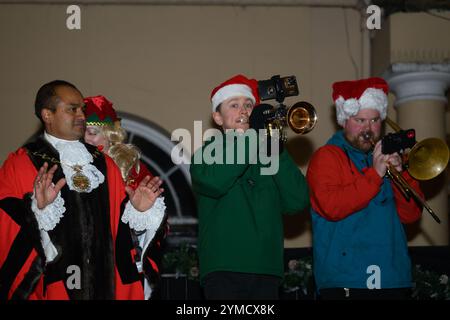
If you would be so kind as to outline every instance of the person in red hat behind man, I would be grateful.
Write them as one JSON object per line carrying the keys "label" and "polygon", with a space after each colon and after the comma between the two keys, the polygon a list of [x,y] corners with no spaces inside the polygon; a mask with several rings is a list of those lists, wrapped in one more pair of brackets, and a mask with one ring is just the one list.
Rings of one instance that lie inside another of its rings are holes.
{"label": "person in red hat behind man", "polygon": [[[84,98],[84,102],[86,106],[85,114],[86,118],[86,129],[84,137],[85,142],[95,146],[101,151],[109,155],[120,169],[124,182],[133,189],[136,189],[143,179],[148,176],[153,177],[145,164],[140,160],[141,156],[140,150],[132,144],[125,142],[127,135],[120,122],[112,103],[105,96],[100,95]],[[131,234],[133,238],[137,253],[144,251],[143,257],[147,257],[141,261],[137,261],[138,270],[143,273],[143,278],[146,290],[146,297],[149,298],[157,285],[159,284],[159,270],[158,265],[161,258],[161,241],[166,235],[168,231],[168,223],[164,222],[150,245],[143,249],[135,233]]]}
{"label": "person in red hat behind man", "polygon": [[394,166],[416,191],[420,192],[417,181],[411,178],[406,170],[402,171],[401,157],[397,154],[382,155],[380,141],[382,122],[386,118],[388,85],[382,78],[371,78],[354,81],[342,81],[333,84],[333,97],[336,107],[337,122],[344,129],[334,134],[323,147],[319,148],[313,155],[307,171],[307,179],[310,189],[313,236],[314,276],[321,299],[407,299],[412,285],[411,274],[411,264],[408,252],[407,241],[402,223],[412,223],[420,218],[422,210],[413,199],[407,201],[402,194],[385,175],[388,164]]}
{"label": "person in red hat behind man", "polygon": [[105,97],[100,95],[84,98],[86,106],[85,114],[86,116],[86,129],[84,139],[87,143],[96,146],[101,151],[107,154],[113,159],[120,169],[124,180],[126,184],[134,188],[147,176],[154,177],[145,165],[140,159],[141,155],[139,149],[134,145],[125,143],[127,132],[123,129],[111,102]]}
{"label": "person in red hat behind man", "polygon": [[[284,272],[283,257],[284,244],[282,214],[291,214],[299,212],[309,205],[306,181],[303,175],[286,150],[279,154],[279,170],[271,175],[261,175],[261,163],[252,163],[248,161],[241,163],[196,163],[197,154],[203,155],[203,151],[216,142],[215,150],[222,150],[225,160],[230,153],[236,155],[235,151],[247,154],[251,153],[249,145],[245,145],[242,150],[238,148],[226,138],[206,144],[193,155],[190,169],[193,189],[197,199],[199,218],[199,232],[198,245],[200,276],[206,299],[277,299],[280,282]],[[257,81],[238,74],[212,90],[211,96],[213,121],[224,130],[224,137],[231,130],[247,131],[250,127],[254,129],[264,127],[262,112],[265,108],[259,104]]]}

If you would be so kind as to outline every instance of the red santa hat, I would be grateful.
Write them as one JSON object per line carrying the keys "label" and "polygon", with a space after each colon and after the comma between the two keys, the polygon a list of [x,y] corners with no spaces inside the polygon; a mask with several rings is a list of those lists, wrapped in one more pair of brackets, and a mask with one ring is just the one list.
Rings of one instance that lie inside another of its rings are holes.
{"label": "red santa hat", "polygon": [[361,109],[374,109],[379,111],[381,119],[385,120],[387,113],[387,108],[388,102],[387,98],[388,90],[388,85],[385,80],[381,78],[374,77],[372,78],[364,79],[353,81],[344,81],[333,83],[333,92],[332,96],[336,106],[337,123],[343,127],[345,122],[349,117],[356,115]]}
{"label": "red santa hat", "polygon": [[86,109],[85,113],[86,119],[86,125],[90,126],[94,126],[113,125],[116,121],[120,121],[114,109],[113,110],[113,105],[105,96],[99,95],[95,96],[84,98],[84,102],[86,105]]}
{"label": "red santa hat", "polygon": [[222,83],[218,86],[214,88],[211,94],[212,110],[214,113],[217,107],[224,101],[232,97],[244,96],[249,98],[253,101],[255,105],[259,104],[260,100],[258,92],[258,82],[254,79],[249,79],[244,76],[239,74],[229,79]]}

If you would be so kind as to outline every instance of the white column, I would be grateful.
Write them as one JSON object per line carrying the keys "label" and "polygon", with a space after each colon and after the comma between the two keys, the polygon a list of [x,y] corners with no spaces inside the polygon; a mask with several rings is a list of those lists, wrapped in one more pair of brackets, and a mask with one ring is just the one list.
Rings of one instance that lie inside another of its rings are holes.
{"label": "white column", "polygon": [[[400,63],[394,64],[385,77],[391,90],[396,96],[395,106],[397,113],[397,119],[393,119],[404,129],[414,128],[416,132],[417,142],[430,137],[434,137],[446,140],[446,106],[448,102],[446,92],[450,85],[450,64],[427,64]],[[431,180],[420,182],[428,203],[441,220],[441,224],[437,223],[425,209],[423,212],[423,216],[417,228],[411,228],[410,245],[449,245],[449,213],[447,172],[445,172]]]}

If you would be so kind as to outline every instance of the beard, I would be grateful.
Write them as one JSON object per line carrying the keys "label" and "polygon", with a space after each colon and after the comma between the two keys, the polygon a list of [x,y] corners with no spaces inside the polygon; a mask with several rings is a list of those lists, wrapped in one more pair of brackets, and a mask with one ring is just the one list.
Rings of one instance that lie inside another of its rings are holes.
{"label": "beard", "polygon": [[346,140],[354,147],[366,153],[370,151],[376,143],[380,140],[380,136],[374,135],[376,134],[372,131],[368,130],[369,131],[364,131],[355,136],[351,136],[346,133],[345,136]]}

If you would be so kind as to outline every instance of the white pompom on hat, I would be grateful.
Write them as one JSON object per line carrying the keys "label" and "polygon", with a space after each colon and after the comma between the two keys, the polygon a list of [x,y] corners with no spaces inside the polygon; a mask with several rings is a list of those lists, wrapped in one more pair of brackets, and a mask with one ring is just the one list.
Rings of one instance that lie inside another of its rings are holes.
{"label": "white pompom on hat", "polygon": [[242,96],[250,98],[257,106],[260,102],[258,91],[258,85],[256,79],[249,79],[244,76],[239,74],[229,79],[222,83],[218,86],[214,88],[211,94],[212,111],[215,112],[218,106],[224,101],[230,98],[235,97]]}
{"label": "white pompom on hat", "polygon": [[337,121],[339,125],[344,126],[345,122],[349,117],[354,116],[362,109],[374,109],[379,111],[382,120],[386,119],[387,113],[388,100],[387,98],[388,90],[388,85],[385,80],[381,78],[374,77],[372,78],[364,79],[353,81],[347,81],[335,82],[333,85],[333,97],[336,107],[336,111]]}

